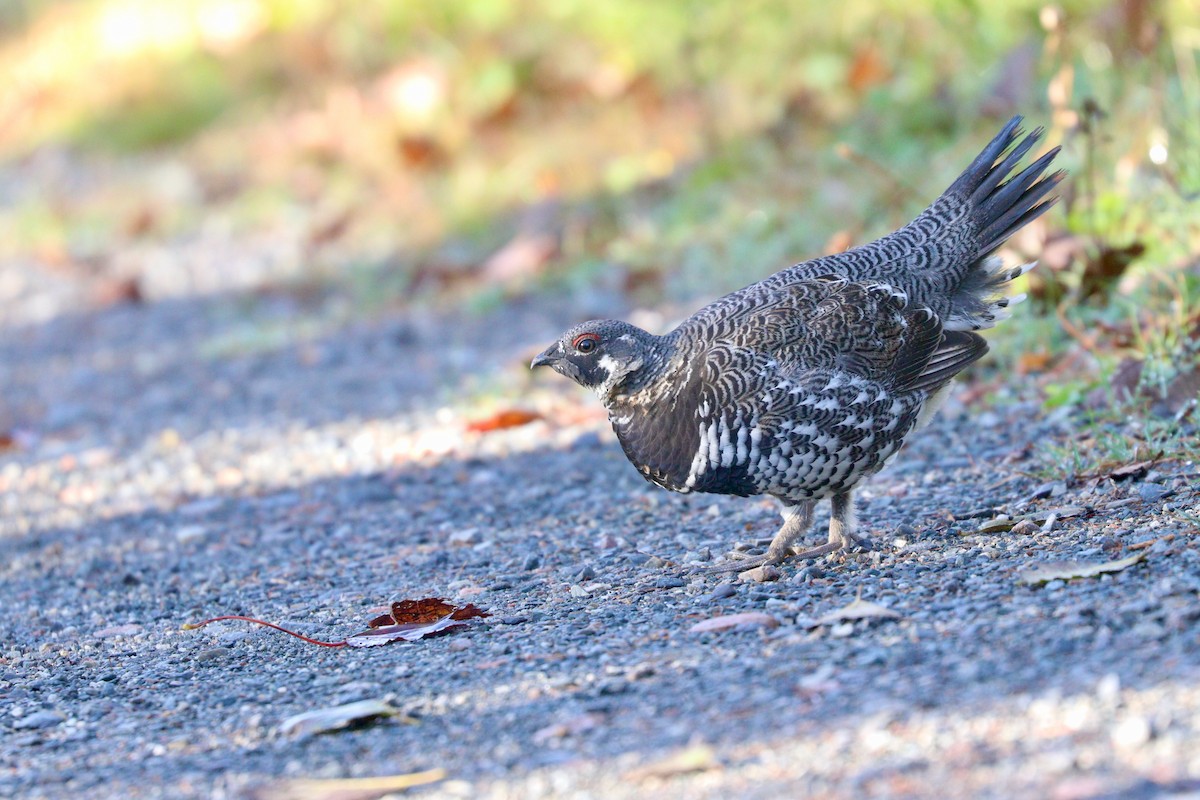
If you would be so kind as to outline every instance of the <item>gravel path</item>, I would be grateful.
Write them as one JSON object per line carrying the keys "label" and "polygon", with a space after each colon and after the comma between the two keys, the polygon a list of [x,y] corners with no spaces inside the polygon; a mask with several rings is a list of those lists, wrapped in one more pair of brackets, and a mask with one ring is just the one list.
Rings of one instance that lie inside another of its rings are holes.
{"label": "gravel path", "polygon": [[[837,562],[784,566],[781,581],[757,583],[690,574],[689,565],[764,546],[779,524],[774,507],[764,500],[671,495],[644,484],[625,461],[593,402],[553,376],[531,376],[522,365],[574,315],[526,303],[481,317],[442,320],[417,313],[358,323],[333,300],[277,292],[88,310],[69,292],[57,316],[9,326],[0,338],[0,425],[14,430],[18,446],[0,454],[0,795],[26,798],[293,797],[301,790],[283,779],[376,776],[443,768],[447,779],[411,793],[422,797],[681,797],[878,796],[1078,798],[1200,796],[1200,566],[1194,465],[1163,465],[1125,481],[1043,482],[1027,475],[1038,441],[1066,435],[1065,422],[1010,394],[988,408],[959,401],[862,493],[861,519],[878,549]],[[431,596],[479,604],[493,615],[483,623],[442,638],[364,650],[326,650],[235,621],[186,632],[180,624],[220,613],[247,613],[335,640],[356,631],[388,600]],[[282,721],[305,710],[381,698],[409,715],[314,737],[280,732]],[[1146,559],[1115,574],[1029,587],[1018,578],[1046,560],[1104,562],[1138,553]],[[513,405],[539,412],[544,420],[488,434],[469,433],[465,423]],[[780,624],[697,634],[691,627],[711,616],[762,611]],[[901,618],[814,623],[859,597],[896,611]],[[1053,524],[979,533],[991,517],[1057,511]]]}

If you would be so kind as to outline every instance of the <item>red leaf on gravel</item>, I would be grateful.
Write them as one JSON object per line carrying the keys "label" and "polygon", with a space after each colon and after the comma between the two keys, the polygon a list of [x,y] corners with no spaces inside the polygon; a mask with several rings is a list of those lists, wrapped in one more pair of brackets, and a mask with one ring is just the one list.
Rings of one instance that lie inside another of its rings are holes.
{"label": "red leaf on gravel", "polygon": [[486,418],[468,423],[466,429],[472,432],[484,433],[521,426],[542,418],[540,414],[522,409],[507,409],[498,412]]}
{"label": "red leaf on gravel", "polygon": [[465,626],[469,619],[490,616],[472,603],[458,608],[439,598],[426,598],[419,600],[406,600],[393,603],[391,613],[375,618],[368,623],[368,630],[347,638],[347,644],[356,647],[376,646],[399,640],[414,641],[444,633],[454,628]]}
{"label": "red leaf on gravel", "polygon": [[370,620],[368,630],[353,635],[342,641],[335,642],[318,640],[260,619],[239,615],[225,615],[182,626],[184,630],[194,630],[218,621],[239,620],[272,628],[312,644],[327,647],[362,647],[382,645],[401,640],[414,641],[443,633],[451,629],[467,625],[470,619],[491,616],[473,604],[457,607],[439,598],[427,598],[420,600],[408,600],[392,603],[392,613]]}

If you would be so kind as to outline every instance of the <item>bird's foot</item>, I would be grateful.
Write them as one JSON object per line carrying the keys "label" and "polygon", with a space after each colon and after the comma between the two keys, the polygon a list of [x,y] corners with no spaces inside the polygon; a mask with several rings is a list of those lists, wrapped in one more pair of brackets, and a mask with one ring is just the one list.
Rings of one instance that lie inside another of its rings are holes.
{"label": "bird's foot", "polygon": [[774,562],[769,561],[769,553],[752,556],[748,556],[738,551],[733,551],[726,556],[732,560],[728,562],[709,567],[700,568],[695,571],[699,574],[712,575],[718,574],[739,573]]}
{"label": "bird's foot", "polygon": [[722,564],[697,570],[701,574],[717,574],[740,573],[766,565],[777,565],[788,559],[809,560],[836,553],[848,554],[857,551],[871,551],[873,547],[868,539],[846,532],[838,534],[831,533],[830,538],[825,544],[801,551],[796,551],[789,545],[783,548],[772,547],[764,554],[748,556],[738,551],[731,551],[727,557],[732,560]]}

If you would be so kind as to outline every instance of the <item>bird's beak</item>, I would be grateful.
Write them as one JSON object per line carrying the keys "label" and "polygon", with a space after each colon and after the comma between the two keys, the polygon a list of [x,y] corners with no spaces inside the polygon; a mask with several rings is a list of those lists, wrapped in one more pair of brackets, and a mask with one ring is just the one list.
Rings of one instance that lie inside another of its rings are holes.
{"label": "bird's beak", "polygon": [[531,369],[552,364],[557,358],[557,350],[558,346],[556,342],[534,358],[530,364]]}

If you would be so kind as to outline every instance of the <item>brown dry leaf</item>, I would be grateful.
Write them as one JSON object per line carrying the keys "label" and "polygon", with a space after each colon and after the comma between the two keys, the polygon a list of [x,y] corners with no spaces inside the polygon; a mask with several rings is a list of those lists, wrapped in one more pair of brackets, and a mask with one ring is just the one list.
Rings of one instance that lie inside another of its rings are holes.
{"label": "brown dry leaf", "polygon": [[1020,355],[1018,359],[1017,370],[1019,374],[1024,375],[1035,372],[1043,372],[1049,367],[1053,359],[1052,353],[1044,352],[1028,352]]}
{"label": "brown dry leaf", "polygon": [[721,765],[714,750],[706,744],[695,744],[664,759],[632,770],[625,774],[626,780],[640,783],[649,780],[662,780],[682,775],[719,769]]}
{"label": "brown dry leaf", "polygon": [[866,44],[859,48],[855,54],[847,75],[847,83],[853,91],[859,93],[864,92],[888,79],[890,73],[879,52],[878,48],[871,44]]}
{"label": "brown dry leaf", "polygon": [[255,800],[372,800],[394,792],[441,781],[447,776],[444,769],[436,768],[422,772],[365,778],[339,779],[292,779],[280,781],[261,788],[254,793]]}
{"label": "brown dry leaf", "polygon": [[1124,247],[1114,247],[1103,245],[1095,256],[1088,259],[1080,276],[1079,290],[1081,299],[1098,296],[1106,300],[1112,287],[1130,265],[1145,253],[1145,246],[1140,242],[1134,242]]}
{"label": "brown dry leaf", "polygon": [[457,607],[440,598],[427,598],[419,600],[407,600],[393,603],[391,613],[373,619],[368,625],[368,629],[347,638],[346,643],[353,647],[364,647],[384,645],[398,640],[415,641],[443,633],[454,628],[466,626],[471,619],[491,616],[473,604]]}
{"label": "brown dry leaf", "polygon": [[399,158],[404,165],[414,169],[431,169],[442,166],[449,161],[448,155],[436,139],[426,136],[414,135],[398,137],[396,143],[396,151]]}
{"label": "brown dry leaf", "polygon": [[1140,461],[1119,467],[1109,472],[1108,477],[1115,481],[1120,481],[1132,479],[1139,479],[1145,475],[1153,464],[1153,461]]}
{"label": "brown dry leaf", "polygon": [[1095,577],[1102,574],[1121,571],[1145,559],[1145,552],[1140,552],[1123,559],[1095,564],[1075,562],[1048,563],[1022,573],[1018,582],[1029,585],[1039,585],[1054,580],[1069,580],[1081,578]]}
{"label": "brown dry leaf", "polygon": [[313,227],[308,236],[308,247],[318,247],[335,242],[343,237],[349,228],[354,218],[353,212],[348,209]]}
{"label": "brown dry leaf", "polygon": [[313,735],[346,728],[357,723],[384,717],[400,717],[403,722],[415,722],[411,718],[404,716],[400,710],[382,700],[370,699],[306,712],[289,717],[278,726],[281,734]]}
{"label": "brown dry leaf", "polygon": [[0,452],[3,452],[16,449],[18,445],[16,437],[11,432],[0,432]]}
{"label": "brown dry leaf", "polygon": [[761,612],[744,612],[735,614],[718,616],[698,622],[689,630],[694,633],[699,633],[723,631],[734,629],[745,629],[759,627],[770,629],[780,626],[780,621],[772,615]]}
{"label": "brown dry leaf", "polygon": [[847,605],[841,608],[828,613],[810,622],[808,626],[813,627],[835,624],[839,622],[866,619],[898,619],[903,618],[901,614],[893,610],[872,602],[862,600],[860,596]]}
{"label": "brown dry leaf", "polygon": [[543,418],[538,413],[522,409],[505,409],[483,419],[467,423],[467,430],[473,432],[484,433],[521,426]]}

